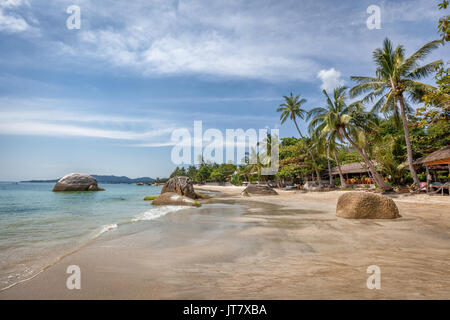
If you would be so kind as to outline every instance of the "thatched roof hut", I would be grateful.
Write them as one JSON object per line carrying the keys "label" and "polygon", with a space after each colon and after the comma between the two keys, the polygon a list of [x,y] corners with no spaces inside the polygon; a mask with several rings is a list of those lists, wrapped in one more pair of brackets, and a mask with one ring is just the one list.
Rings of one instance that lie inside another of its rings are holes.
{"label": "thatched roof hut", "polygon": [[[352,163],[344,164],[340,165],[342,173],[345,174],[354,174],[367,173],[370,171],[365,163],[366,162],[356,162]],[[331,169],[331,174],[334,175],[340,174],[337,166],[332,168]]]}
{"label": "thatched roof hut", "polygon": [[430,154],[415,161],[414,164],[417,165],[423,164],[427,166],[438,165],[446,164],[450,164],[450,146],[447,146]]}

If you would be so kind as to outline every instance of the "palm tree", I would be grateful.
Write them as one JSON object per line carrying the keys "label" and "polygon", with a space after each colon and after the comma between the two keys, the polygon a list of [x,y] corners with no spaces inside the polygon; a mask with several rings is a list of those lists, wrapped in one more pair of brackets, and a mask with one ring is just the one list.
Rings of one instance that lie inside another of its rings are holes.
{"label": "palm tree", "polygon": [[299,133],[302,140],[304,140],[307,149],[310,156],[312,160],[315,171],[319,185],[322,185],[316,162],[312,151],[301,132],[296,120],[297,116],[298,117],[303,120],[307,114],[307,111],[301,107],[308,101],[305,99],[300,99],[300,94],[294,97],[292,92],[289,96],[283,96],[286,102],[282,104],[277,108],[277,112],[281,112],[280,118],[281,124],[285,123],[287,119],[291,119],[294,123]]}
{"label": "palm tree", "polygon": [[355,114],[361,113],[361,102],[348,105],[346,103],[346,87],[342,86],[335,89],[332,101],[327,92],[323,90],[328,104],[324,107],[313,108],[309,113],[309,118],[312,118],[309,125],[310,130],[316,132],[321,135],[329,137],[335,137],[342,141],[346,139],[361,156],[366,164],[376,184],[385,191],[393,189],[383,180],[381,175],[376,170],[374,165],[368,156],[366,152],[358,143],[363,137],[364,133],[358,125],[354,118]]}
{"label": "palm tree", "polygon": [[[392,113],[397,116],[399,115],[398,104],[400,105],[400,111],[404,132],[407,151],[407,157],[409,168],[415,184],[419,185],[419,180],[413,164],[413,156],[409,133],[407,113],[411,110],[407,103],[407,100],[417,103],[421,102],[424,95],[435,91],[435,87],[416,81],[430,75],[435,69],[435,67],[442,64],[441,60],[435,61],[419,67],[419,62],[425,58],[432,50],[437,48],[442,42],[441,40],[434,41],[425,45],[408,58],[405,58],[405,51],[402,45],[398,45],[394,50],[391,42],[387,37],[384,41],[383,48],[376,49],[373,53],[373,59],[377,69],[377,77],[366,77],[354,76],[350,78],[359,83],[349,91],[352,97],[362,94],[367,94],[362,101],[365,102],[377,100],[372,109],[372,112],[381,112],[387,114]],[[406,100],[404,94],[408,95]]]}
{"label": "palm tree", "polygon": [[332,177],[331,170],[331,164],[330,160],[331,158],[330,154],[331,150],[334,146],[332,146],[332,141],[328,140],[328,137],[318,134],[315,132],[310,132],[311,139],[312,143],[312,147],[317,150],[319,155],[323,155],[326,157],[327,161],[329,177],[329,181],[330,187],[334,187],[334,181]]}
{"label": "palm tree", "polygon": [[339,175],[341,184],[341,188],[346,188],[347,186],[346,182],[344,178],[340,164],[337,157],[336,150],[333,150],[333,154],[336,164],[338,168]]}
{"label": "palm tree", "polygon": [[[344,188],[347,186],[342,172],[341,167],[336,154],[339,145],[338,140],[341,140],[337,131],[338,130],[331,130],[326,132],[317,127],[317,120],[310,123],[308,128],[311,136],[315,138],[318,146],[326,147],[326,154],[328,163],[328,167],[330,178],[330,185],[334,187],[334,181],[332,181],[332,177],[331,173],[330,162],[331,155],[332,153],[337,167],[341,183],[341,187]],[[308,114],[308,120],[311,116],[311,113]]]}

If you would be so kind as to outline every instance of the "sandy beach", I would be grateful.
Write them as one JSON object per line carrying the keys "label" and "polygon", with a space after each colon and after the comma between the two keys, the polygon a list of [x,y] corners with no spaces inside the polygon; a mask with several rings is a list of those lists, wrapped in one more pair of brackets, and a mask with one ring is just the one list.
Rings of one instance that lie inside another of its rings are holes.
{"label": "sandy beach", "polygon": [[[105,234],[81,249],[65,257],[32,279],[0,292],[0,299],[450,299],[450,197],[419,195],[393,197],[403,217],[395,220],[348,220],[335,217],[336,200],[344,191],[302,193],[277,190],[279,196],[239,196],[244,187],[201,186],[195,188],[219,192],[200,207],[171,213],[132,230],[126,226]],[[66,270],[69,265],[78,265],[81,270],[81,290],[68,290],[66,286],[67,275]],[[369,290],[366,286],[367,266],[378,265],[381,271],[381,290]]]}

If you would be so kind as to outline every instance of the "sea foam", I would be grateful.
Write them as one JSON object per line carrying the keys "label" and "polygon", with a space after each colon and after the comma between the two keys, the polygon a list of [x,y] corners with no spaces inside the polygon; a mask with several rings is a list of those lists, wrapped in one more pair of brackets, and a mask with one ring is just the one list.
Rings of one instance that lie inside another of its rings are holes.
{"label": "sea foam", "polygon": [[173,212],[188,208],[185,206],[163,206],[159,207],[155,207],[151,209],[141,213],[133,217],[132,222],[150,220],[156,219],[161,217],[165,215],[170,212]]}
{"label": "sea foam", "polygon": [[99,233],[97,234],[100,235],[111,230],[117,229],[118,225],[116,224],[110,224],[106,225],[102,226],[102,227]]}

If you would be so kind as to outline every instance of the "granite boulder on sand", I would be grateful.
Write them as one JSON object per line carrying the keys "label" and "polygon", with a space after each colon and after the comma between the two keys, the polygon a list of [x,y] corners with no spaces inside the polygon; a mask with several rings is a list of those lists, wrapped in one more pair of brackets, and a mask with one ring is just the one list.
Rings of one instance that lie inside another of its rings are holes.
{"label": "granite boulder on sand", "polygon": [[336,216],[351,219],[394,219],[400,217],[399,211],[394,201],[390,198],[383,195],[366,192],[347,192],[339,197],[338,199],[336,211]]}
{"label": "granite boulder on sand", "polygon": [[160,195],[160,196],[153,200],[152,204],[155,205],[172,205],[191,206],[200,206],[200,204],[196,201],[192,199],[185,196],[183,196],[173,192],[167,192]]}
{"label": "granite boulder on sand", "polygon": [[54,186],[53,191],[57,192],[66,191],[100,191],[105,190],[98,187],[97,180],[91,176],[87,174],[79,174],[73,173],[65,176],[58,181]]}
{"label": "granite boulder on sand", "polygon": [[197,199],[198,197],[194,191],[193,183],[192,182],[190,178],[185,176],[178,176],[170,179],[166,182],[161,191],[161,195],[168,192],[172,192],[182,196],[188,197],[193,199]]}

